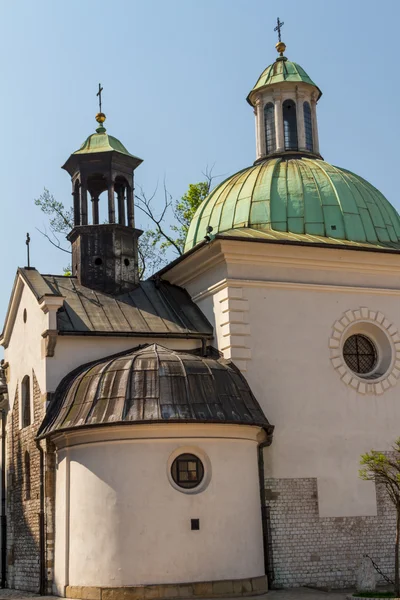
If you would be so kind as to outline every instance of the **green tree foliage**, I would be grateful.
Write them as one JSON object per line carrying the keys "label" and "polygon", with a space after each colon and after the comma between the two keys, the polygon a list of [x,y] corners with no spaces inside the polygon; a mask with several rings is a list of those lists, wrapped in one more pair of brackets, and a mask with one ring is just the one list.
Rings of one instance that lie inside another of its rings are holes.
{"label": "green tree foliage", "polygon": [[183,253],[185,242],[191,221],[192,220],[197,209],[209,193],[211,181],[203,181],[196,184],[190,184],[187,192],[183,195],[181,199],[176,202],[174,208],[174,215],[178,224],[171,225],[171,229],[175,235],[175,240]]}
{"label": "green tree foliage", "polygon": [[400,525],[400,437],[395,442],[390,452],[386,453],[380,452],[373,450],[362,455],[361,454],[359,475],[363,480],[372,481],[384,487],[388,495],[396,510],[397,517],[396,522],[395,555],[395,596],[400,598],[399,559]]}

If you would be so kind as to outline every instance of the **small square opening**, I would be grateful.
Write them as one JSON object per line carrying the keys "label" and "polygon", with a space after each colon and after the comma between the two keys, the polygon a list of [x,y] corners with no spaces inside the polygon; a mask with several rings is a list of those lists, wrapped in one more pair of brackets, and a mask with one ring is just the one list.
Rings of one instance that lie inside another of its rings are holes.
{"label": "small square opening", "polygon": [[191,530],[199,530],[200,528],[200,523],[199,519],[191,519]]}

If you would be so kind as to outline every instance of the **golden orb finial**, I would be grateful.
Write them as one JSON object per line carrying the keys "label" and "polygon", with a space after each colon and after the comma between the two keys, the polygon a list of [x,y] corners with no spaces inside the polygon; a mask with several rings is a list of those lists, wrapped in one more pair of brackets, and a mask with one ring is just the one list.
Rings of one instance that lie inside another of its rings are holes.
{"label": "golden orb finial", "polygon": [[286,45],[281,41],[280,41],[275,45],[277,52],[279,52],[282,57],[286,47]]}
{"label": "golden orb finial", "polygon": [[102,112],[98,112],[100,113],[97,113],[95,118],[96,120],[99,124],[103,124],[104,123],[106,119],[106,115]]}

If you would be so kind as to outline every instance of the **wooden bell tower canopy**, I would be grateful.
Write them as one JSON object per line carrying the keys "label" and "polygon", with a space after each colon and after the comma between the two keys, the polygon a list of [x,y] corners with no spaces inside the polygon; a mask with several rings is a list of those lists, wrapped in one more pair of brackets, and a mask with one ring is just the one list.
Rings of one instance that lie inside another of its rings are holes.
{"label": "wooden bell tower canopy", "polygon": [[[81,147],[69,157],[63,167],[71,176],[74,214],[74,227],[67,237],[72,245],[72,272],[81,285],[114,295],[131,290],[137,285],[139,280],[138,261],[138,238],[142,232],[135,228],[134,207],[134,170],[141,164],[142,159],[130,154],[123,144],[113,136],[108,135],[104,126],[105,114],[100,112],[95,116],[99,126],[94,134],[90,135]],[[108,217],[106,223],[99,223],[99,207],[100,195],[107,191]],[[91,202],[91,211],[87,210],[89,197]]]}

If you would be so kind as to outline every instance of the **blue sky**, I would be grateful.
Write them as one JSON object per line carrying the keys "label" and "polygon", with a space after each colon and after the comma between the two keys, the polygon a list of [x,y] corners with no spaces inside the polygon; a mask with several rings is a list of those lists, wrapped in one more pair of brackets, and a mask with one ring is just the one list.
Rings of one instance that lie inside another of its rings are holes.
{"label": "blue sky", "polygon": [[[136,182],[149,192],[165,177],[173,197],[182,196],[189,183],[201,180],[205,166],[215,164],[214,173],[228,175],[252,163],[255,157],[254,115],[244,99],[263,69],[276,58],[274,28],[277,15],[285,22],[282,38],[287,45],[286,56],[300,64],[324,92],[318,106],[320,150],[326,160],[360,174],[381,190],[398,210],[400,206],[398,176],[400,79],[398,75],[398,42],[399,0],[288,0],[281,2],[266,0],[89,0],[0,0],[1,112],[2,141],[0,155],[2,233],[0,243],[2,258],[2,286],[0,292],[0,314],[4,317],[17,267],[26,265],[25,233],[30,231],[32,264],[43,273],[61,273],[66,256],[51,247],[36,230],[46,221],[33,201],[46,186],[58,199],[68,204],[71,200],[69,176],[59,167],[95,128],[97,83],[104,85],[103,104],[108,132],[122,140],[130,152],[145,160],[136,172]],[[138,213],[137,225],[147,225]]]}

